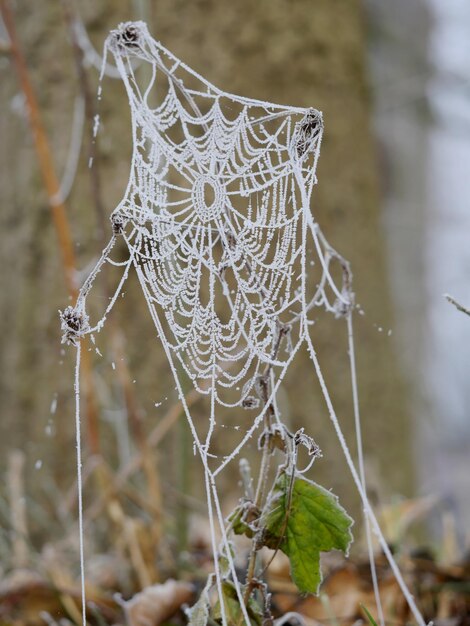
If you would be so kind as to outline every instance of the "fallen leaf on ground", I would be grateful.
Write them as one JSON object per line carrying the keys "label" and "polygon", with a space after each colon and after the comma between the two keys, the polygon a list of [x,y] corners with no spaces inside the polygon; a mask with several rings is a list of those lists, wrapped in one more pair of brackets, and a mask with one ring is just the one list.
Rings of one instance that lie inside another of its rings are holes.
{"label": "fallen leaf on ground", "polygon": [[193,597],[194,589],[191,584],[170,579],[164,583],[151,586],[138,593],[130,600],[123,603],[128,626],[157,626],[175,614],[181,607],[184,604],[191,601]]}

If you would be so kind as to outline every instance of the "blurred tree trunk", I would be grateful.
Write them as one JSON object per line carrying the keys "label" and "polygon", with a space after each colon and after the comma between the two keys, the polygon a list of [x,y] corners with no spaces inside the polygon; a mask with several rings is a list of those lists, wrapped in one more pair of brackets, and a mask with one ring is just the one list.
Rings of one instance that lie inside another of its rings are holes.
{"label": "blurred tree trunk", "polygon": [[[404,390],[393,351],[393,340],[386,334],[392,323],[380,219],[376,162],[370,128],[369,96],[365,66],[365,38],[360,0],[257,0],[160,0],[151,4],[153,34],[177,55],[222,89],[251,97],[322,109],[326,128],[313,209],[330,243],[352,262],[357,300],[366,314],[356,322],[359,380],[367,456],[376,460],[386,484],[393,490],[409,490],[410,473],[407,413]],[[61,352],[57,310],[67,304],[56,242],[18,87],[7,57],[1,58],[1,186],[3,195],[1,260],[3,265],[1,313],[2,351],[2,448],[16,446],[26,449],[30,464],[59,450],[63,476],[73,469],[72,351]],[[54,151],[58,170],[62,171],[70,136],[74,98],[78,88],[73,58],[60,5],[56,0],[38,3],[15,2],[17,25]],[[323,449],[325,457],[316,467],[317,479],[346,493],[346,502],[355,498],[309,362],[303,355],[294,366],[286,391],[295,383],[296,391],[284,404],[294,425],[305,425]],[[130,142],[128,105],[120,82],[106,81],[101,108],[103,128],[99,139],[106,211],[111,212],[125,188],[129,166]],[[129,350],[138,387],[152,421],[158,419],[152,404],[164,395],[164,388],[155,393],[156,369],[167,372],[162,357],[156,354],[159,346],[134,279],[119,314],[129,338]],[[316,334],[320,355],[337,409],[353,446],[351,390],[346,349],[346,328],[342,322],[320,320]],[[68,209],[82,268],[98,253],[97,222],[90,194],[86,156],[84,150]],[[80,3],[85,25],[99,50],[108,30],[119,22],[136,17],[132,4],[123,0],[92,0]],[[104,402],[109,402],[107,387],[103,384],[104,360],[97,363],[97,378]],[[57,393],[57,412],[50,416],[50,405]],[[49,420],[57,434],[48,440]],[[88,70],[95,86],[97,72]]]}

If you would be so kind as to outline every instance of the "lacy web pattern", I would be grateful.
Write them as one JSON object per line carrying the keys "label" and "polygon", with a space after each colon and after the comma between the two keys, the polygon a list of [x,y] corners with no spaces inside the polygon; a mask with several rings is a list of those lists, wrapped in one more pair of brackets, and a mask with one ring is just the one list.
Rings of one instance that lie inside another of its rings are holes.
{"label": "lacy web pattern", "polygon": [[[315,178],[315,169],[322,133],[322,119],[319,111],[283,107],[224,94],[191,71],[151,38],[141,24],[113,34],[110,44],[125,83],[132,109],[134,144],[131,174],[125,197],[113,214],[113,219],[134,226],[127,239],[149,307],[162,340],[201,393],[211,394],[216,402],[230,406],[253,404],[252,386],[265,365],[285,366],[287,359],[275,351],[280,322],[287,323],[302,312],[302,242],[309,224],[306,212]],[[141,93],[129,60],[134,55],[152,63],[153,77],[146,91]],[[154,87],[159,91],[157,103],[150,104],[148,99]],[[184,79],[196,85],[187,88]],[[164,76],[157,85],[158,71]]]}
{"label": "lacy web pattern", "polygon": [[[307,347],[349,465],[374,531],[382,536],[365,493],[363,471],[360,477],[345,444],[311,341],[309,311],[318,306],[340,317],[346,317],[350,326],[353,297],[348,263],[327,243],[312,215],[310,204],[323,130],[322,114],[315,109],[283,106],[224,93],[197,74],[151,37],[144,22],[124,23],[107,38],[106,50],[111,52],[127,92],[132,116],[133,151],[130,175],[125,195],[111,216],[113,235],[93,272],[83,285],[76,306],[67,308],[61,316],[65,339],[78,344],[81,336],[100,330],[133,266],[135,270],[172,372],[204,469],[214,556],[224,551],[247,625],[249,621],[232,558],[216,486],[217,475],[239,454],[261,423],[268,406],[275,405],[275,395],[290,363],[302,345]],[[101,320],[91,327],[86,310],[86,298],[96,276],[105,262],[114,263],[109,256],[117,238],[124,237],[130,253],[118,288]],[[219,406],[245,408],[253,413],[251,424],[229,455],[219,458],[210,449],[217,426],[216,411]],[[210,397],[209,423],[197,425],[185,401],[182,377],[189,378],[197,391]],[[340,280],[336,286],[330,271],[332,261],[338,262]],[[217,589],[221,595],[222,574],[215,559]],[[139,63],[151,71],[141,80]],[[222,539],[218,544],[216,526]]]}

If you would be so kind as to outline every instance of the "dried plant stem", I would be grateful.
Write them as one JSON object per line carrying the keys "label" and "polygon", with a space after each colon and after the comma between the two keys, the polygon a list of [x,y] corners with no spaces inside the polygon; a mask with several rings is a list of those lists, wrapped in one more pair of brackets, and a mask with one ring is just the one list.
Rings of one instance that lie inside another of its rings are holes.
{"label": "dried plant stem", "polygon": [[[265,408],[264,423],[266,435],[264,438],[263,446],[262,457],[256,490],[254,504],[256,509],[261,510],[265,497],[266,487],[269,474],[271,455],[268,433],[272,425],[275,415],[274,406],[268,401],[271,395],[270,384],[272,365],[268,364],[259,380],[260,395]],[[243,599],[247,607],[252,592],[255,585],[257,562],[257,555],[259,547],[255,537],[253,540],[247,570],[245,588]],[[273,349],[273,355],[272,359],[275,360],[279,351],[282,339],[285,333],[285,328],[279,327],[278,334]]]}
{"label": "dried plant stem", "polygon": [[[129,478],[131,476],[143,466],[144,460],[140,451],[114,478],[112,483],[102,495],[102,497],[89,508],[86,514],[87,521],[94,519],[102,512],[105,507],[107,502],[121,489]],[[175,403],[149,435],[147,438],[147,443],[150,449],[157,447],[158,445],[176,423],[183,414],[183,406],[181,401]],[[193,406],[202,396],[194,389],[187,394],[185,400],[188,407]]]}
{"label": "dried plant stem", "polygon": [[[266,435],[264,442],[260,469],[255,496],[254,505],[256,509],[260,510],[263,503],[265,488],[269,471],[270,452],[269,447],[269,439]],[[257,562],[257,555],[259,547],[255,536],[253,540],[247,568],[245,587],[243,598],[246,607],[253,592]],[[267,408],[265,418],[265,428],[269,430],[270,422],[269,410]],[[239,626],[241,625],[242,621],[240,621]],[[243,614],[240,618],[243,619]]]}
{"label": "dried plant stem", "polygon": [[27,66],[18,40],[12,11],[7,0],[0,0],[0,8],[2,16],[11,43],[11,54],[27,106],[29,118],[39,165],[51,208],[53,220],[57,231],[67,287],[71,294],[76,293],[75,274],[76,267],[72,241],[67,221],[66,213],[64,204],[58,200],[60,187],[55,171],[49,145],[42,121],[33,87],[29,77]]}
{"label": "dried plant stem", "polygon": [[13,530],[12,549],[12,562],[14,567],[19,569],[27,567],[29,559],[28,544],[28,537],[25,494],[24,489],[24,471],[25,457],[23,452],[19,450],[14,450],[10,452],[8,460],[8,471],[7,480],[8,484],[11,516],[11,526]]}
{"label": "dried plant stem", "polygon": [[[179,493],[183,495],[189,495],[190,489],[190,478],[192,450],[192,440],[190,430],[185,420],[180,420],[177,431],[178,443],[178,447],[177,484]],[[181,500],[177,502],[177,532],[178,550],[180,554],[186,551],[188,546],[189,521],[188,512],[188,507],[185,501]]]}
{"label": "dried plant stem", "polygon": [[132,0],[132,4],[134,12],[136,15],[137,19],[142,20],[148,23],[150,20],[151,8],[149,0]]}
{"label": "dried plant stem", "polygon": [[93,167],[88,168],[92,199],[96,210],[98,230],[98,236],[103,248],[106,246],[106,220],[101,191],[101,179],[99,165],[96,159],[97,147],[93,131],[93,127],[96,110],[94,99],[89,84],[87,73],[84,64],[84,55],[79,43],[77,35],[77,16],[73,0],[62,0],[62,4],[71,42],[77,75],[79,88],[84,101],[85,111],[85,117],[87,129],[87,152],[88,162],[93,162]]}
{"label": "dried plant stem", "polygon": [[[132,384],[125,353],[125,340],[122,332],[111,318],[109,322],[110,330],[111,348],[116,366],[117,375],[123,394],[130,425],[136,443],[141,452],[143,468],[147,483],[148,498],[152,503],[155,511],[161,511],[154,519],[154,529],[156,542],[161,538],[161,516],[162,500],[160,478],[156,469],[157,459],[151,453],[143,426],[143,414],[142,409],[137,400]],[[88,160],[93,163],[93,167],[89,168],[91,194],[96,211],[99,236],[103,249],[106,245],[105,237],[106,225],[105,213],[103,206],[100,164],[97,155],[97,146],[93,128],[95,122],[96,108],[84,62],[84,55],[79,43],[77,35],[77,13],[73,0],[62,0],[65,17],[70,35],[77,73],[79,87],[85,104],[85,113],[87,132]],[[109,298],[111,293],[106,274],[104,287],[105,295]]]}
{"label": "dried plant stem", "polygon": [[[180,555],[186,552],[188,544],[189,524],[188,506],[184,496],[189,496],[190,488],[190,461],[192,454],[193,441],[191,436],[191,432],[185,420],[180,420],[177,426],[176,434],[176,446],[178,462],[175,468],[176,472],[176,487],[179,494],[184,497],[178,499],[176,503],[176,539],[178,547],[178,561],[181,562]],[[190,397],[186,389],[182,389],[186,397]],[[177,404],[182,410],[182,403]]]}
{"label": "dried plant stem", "polygon": [[449,294],[445,294],[444,296],[448,301],[448,302],[452,304],[461,312],[469,316],[470,316],[470,309],[464,306],[457,301],[451,296]]}
{"label": "dried plant stem", "polygon": [[[0,10],[10,41],[11,55],[27,105],[29,120],[41,174],[47,194],[54,224],[57,233],[66,285],[69,294],[72,299],[76,299],[78,292],[76,281],[76,262],[71,235],[64,203],[60,199],[60,185],[56,174],[51,152],[47,137],[41,117],[35,93],[29,75],[26,62],[17,37],[13,14],[7,0],[0,0]],[[99,453],[99,437],[98,414],[96,398],[93,382],[91,360],[86,349],[82,356],[82,362],[86,402],[87,428],[87,436],[89,448],[92,453]]]}

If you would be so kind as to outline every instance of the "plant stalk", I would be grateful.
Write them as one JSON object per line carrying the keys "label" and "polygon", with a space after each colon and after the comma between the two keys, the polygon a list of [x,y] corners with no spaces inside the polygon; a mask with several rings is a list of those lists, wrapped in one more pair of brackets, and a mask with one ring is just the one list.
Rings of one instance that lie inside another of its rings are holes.
{"label": "plant stalk", "polygon": [[[125,353],[125,340],[121,330],[112,318],[108,322],[110,329],[111,348],[118,378],[123,394],[127,415],[134,439],[141,453],[142,467],[147,483],[147,493],[155,511],[162,511],[162,499],[160,479],[156,467],[156,458],[152,455],[143,426],[143,412],[134,392]],[[96,108],[90,87],[87,73],[84,63],[84,56],[77,37],[76,24],[78,19],[74,0],[62,0],[65,18],[67,24],[72,45],[79,86],[84,100],[87,131],[88,160],[93,163],[93,167],[89,168],[91,194],[95,208],[97,219],[99,237],[103,250],[106,245],[105,231],[106,221],[102,198],[102,192],[100,163],[97,157],[97,147],[93,129],[96,112]],[[161,538],[161,513],[154,518],[154,530],[156,544]],[[104,291],[108,301],[111,294],[106,272],[104,278]]]}
{"label": "plant stalk", "polygon": [[[270,382],[272,367],[269,363],[259,380],[260,395],[265,407],[264,426],[266,433],[264,439],[262,457],[256,490],[254,504],[257,509],[261,510],[265,499],[266,487],[269,474],[271,455],[268,434],[272,426],[275,415],[275,411],[273,405],[268,401],[271,394],[270,389]],[[259,547],[255,536],[252,542],[252,546],[247,569],[245,588],[243,599],[247,607],[254,587],[257,564],[257,554]],[[274,343],[272,360],[275,359],[279,351],[280,345],[287,329],[281,326],[278,330],[278,334]],[[237,626],[241,626],[240,620]]]}
{"label": "plant stalk", "polygon": [[[0,10],[10,42],[10,51],[20,84],[26,101],[29,121],[41,174],[46,191],[59,244],[66,287],[70,297],[75,300],[78,294],[76,282],[76,262],[72,239],[64,202],[60,200],[60,185],[56,174],[51,151],[41,117],[37,100],[17,34],[13,14],[8,0],[0,0]],[[89,448],[92,454],[98,454],[100,449],[98,413],[95,389],[93,383],[91,360],[88,351],[84,350],[82,354],[82,362],[86,402],[87,428],[87,436]]]}

